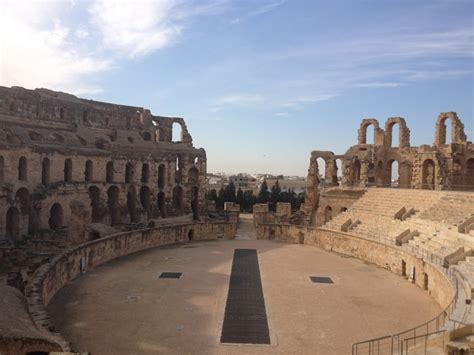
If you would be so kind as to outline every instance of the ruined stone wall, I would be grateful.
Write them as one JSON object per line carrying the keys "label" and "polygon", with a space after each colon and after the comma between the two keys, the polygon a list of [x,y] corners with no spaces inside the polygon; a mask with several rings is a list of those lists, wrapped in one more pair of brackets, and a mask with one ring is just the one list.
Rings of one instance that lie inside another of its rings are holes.
{"label": "ruined stone wall", "polygon": [[[145,223],[148,219],[193,214],[197,221],[206,217],[205,193],[207,162],[205,150],[193,148],[192,139],[182,118],[175,118],[154,116],[145,108],[111,104],[81,99],[71,95],[44,89],[28,90],[17,87],[10,88],[0,87],[0,244],[12,245],[32,237],[43,237],[48,230],[66,230],[73,218],[76,224],[94,222],[113,224]],[[181,137],[177,142],[172,141],[172,129],[181,129]],[[86,213],[80,211],[79,205],[86,209]],[[79,238],[80,231],[73,238]]]}

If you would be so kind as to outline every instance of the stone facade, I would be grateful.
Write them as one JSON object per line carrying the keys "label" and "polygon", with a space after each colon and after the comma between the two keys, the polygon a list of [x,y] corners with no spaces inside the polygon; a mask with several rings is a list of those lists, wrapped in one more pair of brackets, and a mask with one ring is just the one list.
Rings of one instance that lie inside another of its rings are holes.
{"label": "stone facade", "polygon": [[[204,217],[200,212],[205,211],[206,151],[193,147],[191,136],[183,119],[154,116],[145,108],[111,104],[81,99],[68,94],[41,89],[29,90],[17,87],[10,88],[0,87],[0,185],[2,192],[0,196],[0,244],[13,245],[35,238],[47,239],[54,234],[73,243],[87,241],[88,237],[83,231],[73,231],[90,222],[116,225],[145,223],[148,219],[193,214],[196,221]],[[172,142],[172,129],[181,129],[181,139],[177,142]],[[68,225],[71,238],[66,239]]]}

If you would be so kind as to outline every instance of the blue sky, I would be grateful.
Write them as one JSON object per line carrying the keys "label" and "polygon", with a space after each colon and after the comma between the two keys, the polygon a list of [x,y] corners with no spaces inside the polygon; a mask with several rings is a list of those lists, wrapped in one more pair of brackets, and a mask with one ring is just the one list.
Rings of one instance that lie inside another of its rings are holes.
{"label": "blue sky", "polygon": [[359,123],[363,117],[378,118],[382,125],[389,116],[405,117],[412,132],[412,145],[433,143],[435,117],[442,111],[456,111],[465,124],[469,140],[474,138],[473,96],[474,2],[467,0],[399,0],[241,0],[154,0],[138,1],[106,0],[2,1],[0,13],[2,39],[0,85],[20,85],[28,88],[45,87],[74,93],[82,97],[150,108],[154,114],[185,117],[196,146],[207,149],[209,171],[296,174],[306,176],[310,150],[330,150],[341,153],[356,142]]}

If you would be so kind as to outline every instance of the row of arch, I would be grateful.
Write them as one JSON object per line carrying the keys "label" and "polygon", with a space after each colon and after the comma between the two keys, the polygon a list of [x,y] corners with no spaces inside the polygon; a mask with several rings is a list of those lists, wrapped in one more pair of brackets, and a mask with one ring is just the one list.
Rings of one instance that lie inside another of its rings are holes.
{"label": "row of arch", "polygon": [[[46,185],[50,183],[50,178],[51,162],[49,158],[45,157],[42,161],[41,166],[41,181],[42,185]],[[28,177],[27,158],[23,156],[18,160],[18,181],[27,181]],[[71,159],[67,158],[64,162],[64,182],[70,183],[73,179],[73,164]],[[166,182],[166,174],[167,172],[165,163],[158,166],[158,187],[161,189],[165,188]],[[87,160],[85,164],[84,175],[84,182],[93,182],[93,171],[94,165],[91,160]],[[113,160],[106,163],[106,182],[111,183],[115,182],[114,177],[115,173]],[[132,163],[128,162],[125,167],[125,183],[132,183],[134,179],[134,167]],[[199,180],[199,170],[194,166],[188,170],[188,182],[192,184],[197,184]],[[140,181],[143,183],[148,183],[150,178],[150,167],[148,163],[142,164]],[[4,158],[0,155],[0,182],[4,182],[5,170],[5,165]],[[176,174],[176,182],[181,184],[181,166],[180,157],[177,157],[176,165],[178,174]],[[196,157],[195,163],[198,162]]]}

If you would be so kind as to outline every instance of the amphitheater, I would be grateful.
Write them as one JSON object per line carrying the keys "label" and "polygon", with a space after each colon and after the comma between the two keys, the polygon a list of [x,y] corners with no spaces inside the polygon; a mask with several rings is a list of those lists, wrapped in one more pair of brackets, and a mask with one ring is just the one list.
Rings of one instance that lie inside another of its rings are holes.
{"label": "amphitheater", "polygon": [[[471,309],[474,284],[474,145],[467,140],[463,123],[454,112],[441,113],[435,123],[434,144],[414,147],[410,145],[410,131],[404,118],[389,118],[383,130],[376,119],[363,119],[356,144],[340,156],[328,151],[311,152],[304,205],[295,212],[288,203],[278,203],[273,213],[267,204],[254,205],[253,215],[241,214],[239,206],[228,202],[222,212],[205,199],[207,162],[205,149],[195,148],[183,118],[154,116],[148,109],[92,101],[49,90],[0,87],[0,260],[0,354],[342,354],[474,354],[474,321]],[[373,126],[373,142],[368,143],[368,127]],[[398,166],[398,178],[392,179],[393,166]],[[398,129],[398,142],[392,142],[394,129]],[[182,132],[175,142],[176,130]]]}

